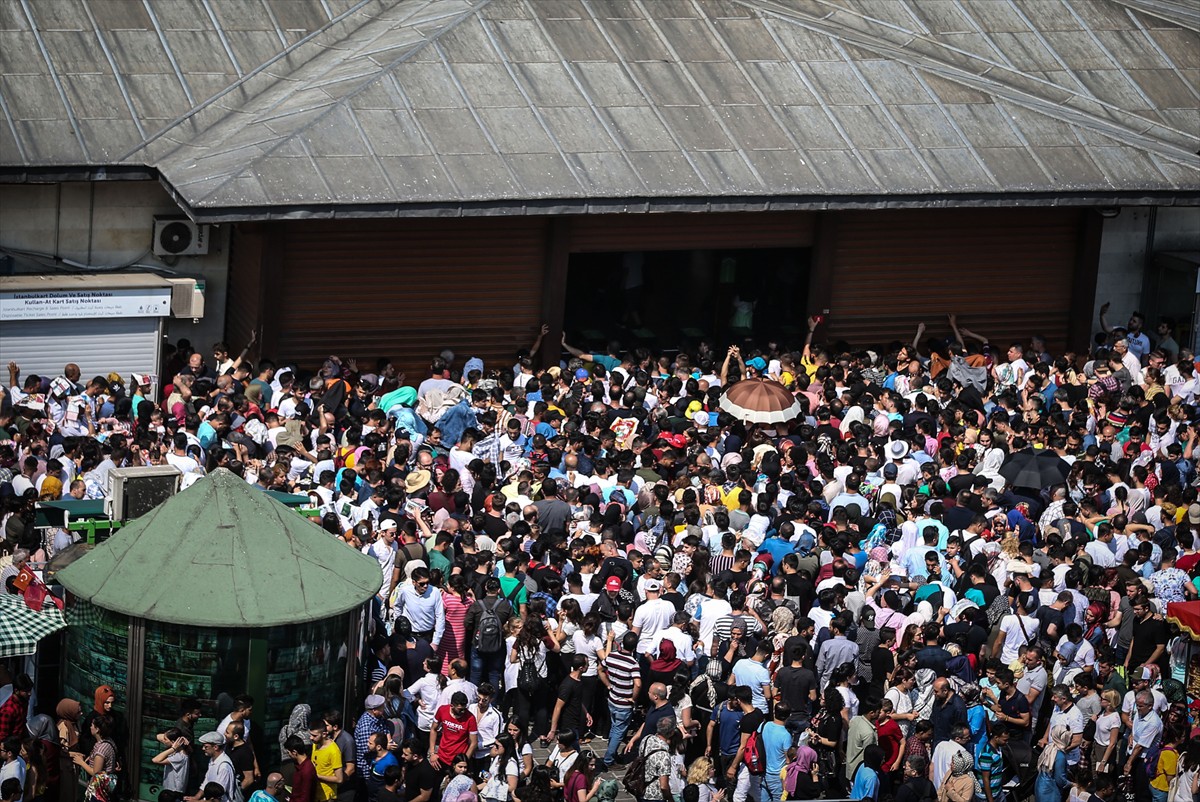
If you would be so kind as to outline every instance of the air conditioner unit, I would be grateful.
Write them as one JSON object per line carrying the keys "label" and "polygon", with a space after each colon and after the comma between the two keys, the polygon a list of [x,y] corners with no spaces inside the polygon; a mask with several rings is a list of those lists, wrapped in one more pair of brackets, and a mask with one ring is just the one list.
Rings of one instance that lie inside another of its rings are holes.
{"label": "air conditioner unit", "polygon": [[155,256],[182,256],[207,254],[209,249],[209,226],[195,223],[185,216],[155,216],[152,249]]}
{"label": "air conditioner unit", "polygon": [[171,312],[174,317],[196,319],[204,317],[205,301],[205,283],[203,279],[183,278],[167,278],[172,287]]}
{"label": "air conditioner unit", "polygon": [[172,465],[112,468],[108,473],[110,488],[108,502],[110,506],[109,515],[112,520],[126,522],[137,518],[151,511],[177,493],[181,484],[182,472]]}

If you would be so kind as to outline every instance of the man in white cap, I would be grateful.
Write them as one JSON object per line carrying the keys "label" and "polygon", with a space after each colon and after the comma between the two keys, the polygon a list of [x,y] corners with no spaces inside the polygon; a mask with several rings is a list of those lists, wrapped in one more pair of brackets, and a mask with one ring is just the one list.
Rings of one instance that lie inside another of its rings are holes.
{"label": "man in white cap", "polygon": [[661,598],[662,590],[661,580],[648,578],[643,584],[645,599],[634,613],[631,630],[639,636],[637,653],[641,655],[649,655],[658,640],[657,635],[670,627],[676,610],[671,602]]}
{"label": "man in white cap", "polygon": [[[202,751],[209,763],[201,788],[211,782],[219,784],[225,791],[219,802],[241,802],[241,795],[233,762],[225,752],[226,737],[218,731],[203,734],[199,739]],[[200,802],[202,794],[198,793],[196,796],[186,798],[191,802]]]}

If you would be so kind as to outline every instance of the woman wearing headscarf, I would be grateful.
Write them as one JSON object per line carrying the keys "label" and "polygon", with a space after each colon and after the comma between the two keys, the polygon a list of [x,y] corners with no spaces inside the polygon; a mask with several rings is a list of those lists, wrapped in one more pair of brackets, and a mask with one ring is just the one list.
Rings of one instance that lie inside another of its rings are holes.
{"label": "woman wearing headscarf", "polygon": [[307,704],[298,704],[293,708],[288,721],[281,729],[279,736],[279,741],[282,757],[281,772],[289,783],[295,770],[295,766],[284,745],[291,735],[297,735],[307,744],[311,743],[311,737],[309,733],[309,719],[312,708]]}
{"label": "woman wearing headscarf", "polygon": [[98,718],[108,718],[111,724],[112,739],[119,749],[122,744],[126,743],[126,733],[125,722],[122,716],[114,709],[115,699],[115,692],[110,685],[101,685],[94,691],[94,702],[92,710],[87,711],[79,725],[79,750],[86,754],[91,753],[95,744],[91,725]]}
{"label": "woman wearing headscarf", "polygon": [[[42,764],[42,776],[40,781],[45,787],[45,792],[41,797],[44,802],[58,802],[61,790],[61,778],[63,774],[63,750],[57,739],[54,720],[47,714],[36,714],[28,721],[28,728],[31,738],[40,742],[40,753]],[[68,776],[70,760],[66,759]]]}
{"label": "woman wearing headscarf", "polygon": [[1052,726],[1046,747],[1037,760],[1037,776],[1034,790],[1036,802],[1062,802],[1063,794],[1070,784],[1067,774],[1067,753],[1072,737],[1070,727],[1064,724]]}
{"label": "woman wearing headscarf", "polygon": [[82,709],[79,702],[70,698],[63,698],[56,707],[55,712],[57,719],[58,742],[65,750],[74,750],[78,744],[80,737],[79,723],[82,716]]}
{"label": "woman wearing headscarf", "polygon": [[971,802],[974,796],[974,759],[965,751],[960,750],[955,752],[951,759],[949,775],[943,780],[942,786],[938,790],[938,802]]}

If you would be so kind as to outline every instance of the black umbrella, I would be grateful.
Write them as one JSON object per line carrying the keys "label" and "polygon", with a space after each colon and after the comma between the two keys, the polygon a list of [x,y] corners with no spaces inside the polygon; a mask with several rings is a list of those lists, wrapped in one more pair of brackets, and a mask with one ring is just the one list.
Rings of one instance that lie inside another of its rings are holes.
{"label": "black umbrella", "polygon": [[1000,475],[1006,479],[1011,486],[1038,489],[1065,482],[1070,470],[1070,465],[1051,450],[1043,450],[1036,452],[1025,450],[1010,455],[999,469]]}

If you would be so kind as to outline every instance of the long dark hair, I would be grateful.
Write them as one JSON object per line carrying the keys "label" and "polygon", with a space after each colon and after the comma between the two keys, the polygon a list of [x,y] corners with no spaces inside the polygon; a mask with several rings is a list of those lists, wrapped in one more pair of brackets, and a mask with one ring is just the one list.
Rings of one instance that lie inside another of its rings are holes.
{"label": "long dark hair", "polygon": [[564,785],[568,785],[575,774],[581,774],[585,777],[584,788],[589,789],[593,781],[595,772],[595,755],[589,750],[585,751],[581,751],[572,766],[562,781]]}
{"label": "long dark hair", "polygon": [[546,629],[542,620],[535,616],[526,616],[523,625],[514,642],[514,647],[519,657],[523,653],[529,653],[536,657],[541,643],[546,635]]}

